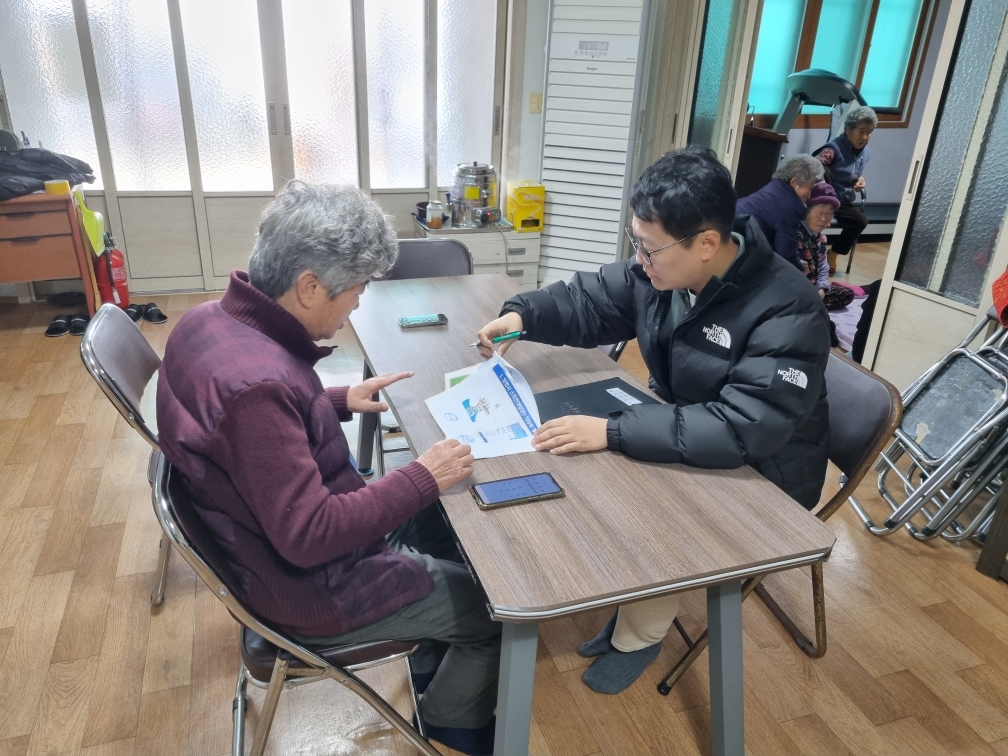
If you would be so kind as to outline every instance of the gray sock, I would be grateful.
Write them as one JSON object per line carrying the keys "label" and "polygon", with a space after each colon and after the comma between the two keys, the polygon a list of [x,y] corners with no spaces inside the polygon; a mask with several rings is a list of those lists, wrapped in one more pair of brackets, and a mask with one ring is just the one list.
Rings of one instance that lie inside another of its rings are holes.
{"label": "gray sock", "polygon": [[583,657],[590,658],[604,654],[612,649],[611,640],[616,624],[618,613],[616,613],[595,637],[591,640],[580,645],[578,649],[578,654]]}
{"label": "gray sock", "polygon": [[631,652],[623,652],[614,648],[598,658],[583,674],[582,680],[590,689],[598,693],[611,695],[619,693],[634,683],[651,663],[658,657],[663,644],[659,643]]}

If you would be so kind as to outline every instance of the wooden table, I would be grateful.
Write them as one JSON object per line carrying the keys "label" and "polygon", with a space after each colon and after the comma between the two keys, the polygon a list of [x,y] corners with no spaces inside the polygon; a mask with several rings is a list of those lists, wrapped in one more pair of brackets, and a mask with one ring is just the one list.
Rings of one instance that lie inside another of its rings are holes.
{"label": "wooden table", "polygon": [[87,261],[87,253],[82,239],[75,205],[71,196],[35,193],[0,202],[0,283],[19,283],[44,280],[81,277],[89,315],[94,315],[96,304]]}
{"label": "wooden table", "polygon": [[[496,754],[527,754],[539,622],[599,607],[702,587],[707,589],[710,650],[712,742],[714,754],[744,754],[741,610],[741,582],[746,577],[826,560],[836,539],[830,529],[752,469],[710,470],[636,462],[620,454],[602,451],[562,457],[532,453],[476,461],[472,478],[445,493],[441,500],[472,570],[487,595],[490,615],[504,623],[497,713]],[[386,389],[389,404],[414,454],[445,438],[423,401],[443,390],[444,373],[479,362],[477,351],[469,346],[479,328],[496,316],[503,301],[518,291],[517,284],[502,275],[372,282],[351,319],[370,373],[379,374],[415,369],[416,376]],[[505,355],[537,392],[619,376],[644,391],[646,387],[596,349],[557,348],[522,341]],[[566,490],[565,498],[483,512],[477,508],[468,490],[469,484],[542,471],[551,472]],[[401,330],[396,320],[403,315],[446,313],[447,327]],[[375,418],[362,419],[358,466],[369,467]]]}

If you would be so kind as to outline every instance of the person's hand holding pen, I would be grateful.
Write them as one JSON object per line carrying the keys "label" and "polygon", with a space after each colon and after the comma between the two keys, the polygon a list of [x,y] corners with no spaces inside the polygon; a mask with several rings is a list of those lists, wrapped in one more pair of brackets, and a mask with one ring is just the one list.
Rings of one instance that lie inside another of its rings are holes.
{"label": "person's hand holding pen", "polygon": [[515,333],[521,334],[523,330],[523,321],[521,316],[514,312],[509,312],[484,326],[477,334],[479,352],[484,359],[489,359],[493,353],[496,345],[498,353],[502,356],[518,337],[500,341],[495,344],[494,339]]}

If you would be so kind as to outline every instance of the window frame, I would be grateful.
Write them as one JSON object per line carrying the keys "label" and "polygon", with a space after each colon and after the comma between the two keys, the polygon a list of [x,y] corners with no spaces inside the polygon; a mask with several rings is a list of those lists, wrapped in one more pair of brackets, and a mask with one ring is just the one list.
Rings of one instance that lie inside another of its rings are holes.
{"label": "window frame", "polygon": [[[938,0],[924,0],[918,20],[897,108],[899,112],[878,113],[878,128],[904,128],[908,127],[925,60],[933,31],[938,8]],[[802,71],[811,67],[811,61],[822,8],[823,0],[806,0],[794,71]],[[872,0],[867,24],[861,46],[857,75],[854,84],[860,88],[870,49],[870,45],[881,0]],[[798,116],[792,128],[809,129],[830,127],[830,114],[803,114]],[[771,129],[779,114],[753,113],[754,125],[761,128]]]}

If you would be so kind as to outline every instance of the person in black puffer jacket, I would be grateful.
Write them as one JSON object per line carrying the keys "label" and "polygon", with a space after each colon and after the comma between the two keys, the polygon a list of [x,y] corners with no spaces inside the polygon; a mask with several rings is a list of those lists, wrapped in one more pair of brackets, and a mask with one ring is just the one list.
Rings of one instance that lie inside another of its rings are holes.
{"label": "person in black puffer jacket", "polygon": [[[829,318],[818,293],[792,264],[774,252],[754,218],[734,215],[736,198],[730,174],[710,149],[691,147],[663,155],[636,183],[631,194],[633,259],[604,265],[596,274],[579,273],[567,284],[560,282],[510,298],[502,307],[501,316],[478,332],[482,354],[489,357],[492,336],[525,330],[524,340],[586,348],[636,338],[650,373],[650,386],[668,405],[639,405],[605,419],[582,416],[563,417],[543,424],[534,437],[537,450],[564,453],[608,449],[644,461],[730,469],[749,464],[809,510],[817,504],[824,481],[829,449],[828,410],[824,375],[830,347]],[[615,693],[630,685],[656,657],[679,604],[675,595],[624,605],[597,637],[580,648],[584,656],[600,656],[582,678],[596,692]]]}

